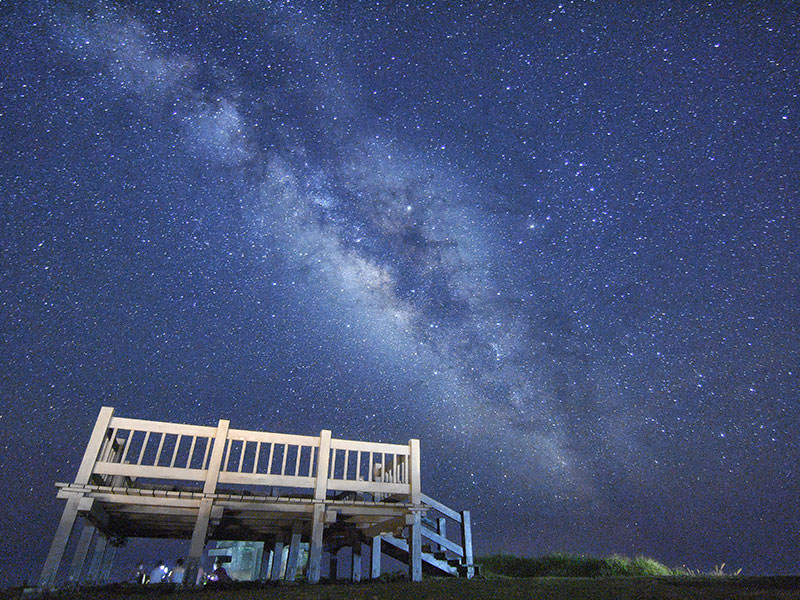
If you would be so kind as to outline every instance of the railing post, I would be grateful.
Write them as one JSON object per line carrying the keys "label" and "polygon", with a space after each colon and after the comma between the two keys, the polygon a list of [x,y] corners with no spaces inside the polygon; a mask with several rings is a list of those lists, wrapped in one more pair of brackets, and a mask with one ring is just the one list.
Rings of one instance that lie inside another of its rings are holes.
{"label": "railing post", "polygon": [[297,571],[302,533],[302,523],[296,520],[293,524],[288,557],[287,558],[287,566],[285,579],[288,581],[295,581]]}
{"label": "railing post", "polygon": [[69,582],[76,585],[81,582],[81,578],[85,570],[85,564],[89,549],[96,533],[96,527],[87,521],[84,524],[72,561],[69,574]]}
{"label": "railing post", "polygon": [[410,464],[409,469],[410,501],[413,504],[421,504],[421,478],[420,455],[420,441],[416,439],[409,440],[409,450],[410,454],[409,459]]}
{"label": "railing post", "polygon": [[284,541],[278,541],[275,543],[274,550],[272,568],[270,578],[272,581],[276,581],[280,579],[284,564]]}
{"label": "railing post", "polygon": [[208,467],[203,493],[206,494],[211,494],[215,493],[226,443],[230,422],[229,420],[219,420],[211,457]]}
{"label": "railing post", "polygon": [[406,515],[407,531],[408,538],[409,574],[412,581],[417,582],[422,580],[421,541],[421,512],[417,509]]}
{"label": "railing post", "polygon": [[309,583],[318,583],[320,578],[323,539],[325,512],[325,504],[315,501],[313,510],[312,531],[309,556],[308,579]]}
{"label": "railing post", "polygon": [[461,511],[461,525],[462,541],[464,553],[464,564],[466,567],[466,574],[467,578],[472,578],[474,574],[473,552],[471,530],[471,520],[470,511],[464,510],[466,511]]}
{"label": "railing post", "polygon": [[371,551],[371,579],[378,579],[381,574],[381,535],[377,535],[372,538]]}
{"label": "railing post", "polygon": [[314,499],[316,501],[324,501],[327,494],[327,483],[330,460],[331,434],[331,430],[322,430],[320,434],[320,439]]}
{"label": "railing post", "polygon": [[92,472],[107,432],[114,411],[113,407],[107,407],[105,406],[101,408],[76,476],[75,481],[75,485],[86,485],[89,481]]}

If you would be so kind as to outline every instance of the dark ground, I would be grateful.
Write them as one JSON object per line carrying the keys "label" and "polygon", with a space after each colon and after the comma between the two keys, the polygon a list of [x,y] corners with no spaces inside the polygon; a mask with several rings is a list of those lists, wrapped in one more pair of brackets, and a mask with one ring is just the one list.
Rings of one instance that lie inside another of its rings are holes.
{"label": "dark ground", "polygon": [[[314,586],[305,584],[259,585],[241,584],[225,589],[178,590],[169,586],[155,586],[143,587],[115,585],[51,593],[42,596],[59,600],[115,600],[121,598],[144,599],[159,598],[174,600],[246,600],[263,598],[273,600],[383,600],[469,600],[476,599],[519,600],[524,599],[547,600],[603,600],[685,599],[700,600],[765,599],[773,600],[800,599],[800,576],[784,576],[780,577],[643,577],[585,578],[497,578],[467,581],[454,579],[428,579],[421,583],[399,582],[372,582],[357,584],[323,584]],[[17,587],[0,591],[0,600],[30,596]]]}

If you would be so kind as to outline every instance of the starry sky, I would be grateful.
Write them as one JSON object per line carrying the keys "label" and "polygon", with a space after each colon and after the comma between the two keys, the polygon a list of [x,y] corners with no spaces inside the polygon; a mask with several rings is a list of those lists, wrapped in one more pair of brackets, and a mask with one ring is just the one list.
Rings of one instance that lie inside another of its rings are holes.
{"label": "starry sky", "polygon": [[455,508],[472,509],[476,552],[536,555],[554,551],[651,556],[668,564],[706,570],[721,562],[750,574],[799,572],[800,534],[798,449],[800,369],[800,133],[800,9],[790,3],[547,2],[129,2],[2,2],[0,12],[0,480],[6,510],[0,526],[0,580],[11,585],[37,576],[62,510],[52,483],[72,480],[100,405],[113,405],[121,416],[206,424],[229,417],[234,427],[315,435],[325,427],[336,437],[393,442],[421,439],[424,492]]}

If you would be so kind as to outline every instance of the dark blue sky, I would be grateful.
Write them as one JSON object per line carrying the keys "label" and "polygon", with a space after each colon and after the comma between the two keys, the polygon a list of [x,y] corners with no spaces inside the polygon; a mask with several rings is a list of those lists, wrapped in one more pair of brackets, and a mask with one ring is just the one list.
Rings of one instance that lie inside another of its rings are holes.
{"label": "dark blue sky", "polygon": [[798,449],[800,369],[799,12],[790,2],[712,7],[654,1],[623,9],[618,3],[329,3],[227,2],[197,9],[198,3],[142,2],[111,4],[13,2],[0,6],[0,390],[0,483],[7,505],[1,525],[0,580],[12,583],[37,576],[62,508],[52,482],[72,480],[99,406],[110,403],[124,416],[207,424],[229,417],[235,427],[312,434],[329,427],[339,437],[399,442],[421,438],[424,492],[454,507],[472,509],[478,554],[502,551],[533,555],[554,551],[648,554],[668,564],[706,570],[723,561],[748,573],[797,573],[800,544]]}

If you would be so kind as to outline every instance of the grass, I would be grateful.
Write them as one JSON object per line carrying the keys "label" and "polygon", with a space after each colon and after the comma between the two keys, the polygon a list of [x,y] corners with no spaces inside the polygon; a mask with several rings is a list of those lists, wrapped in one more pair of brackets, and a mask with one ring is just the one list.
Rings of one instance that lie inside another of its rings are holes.
{"label": "grass", "polygon": [[[179,590],[158,586],[114,585],[63,591],[45,596],[51,600],[357,600],[598,600],[606,599],[623,600],[657,599],[666,600],[800,600],[800,577],[696,577],[683,575],[670,577],[544,577],[536,578],[498,577],[474,580],[426,578],[421,584],[404,581],[322,584],[318,585],[300,584],[238,584],[222,589]],[[0,599],[21,598],[20,590],[0,590]]]}
{"label": "grass", "polygon": [[632,559],[618,555],[602,558],[579,555],[557,553],[534,558],[528,558],[502,554],[492,555],[477,560],[486,576],[525,577],[590,577],[661,576],[682,575],[687,573],[674,570],[648,557],[639,557]]}

